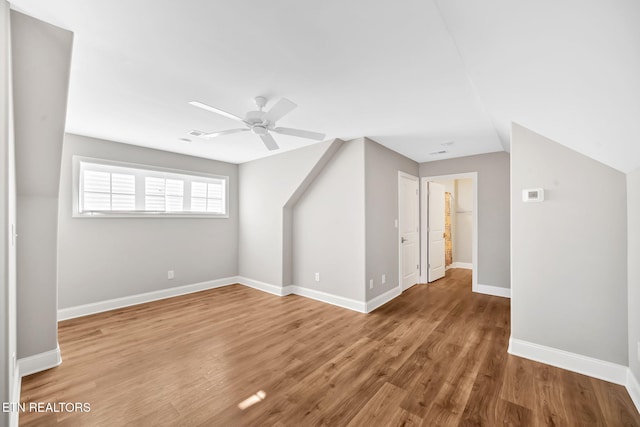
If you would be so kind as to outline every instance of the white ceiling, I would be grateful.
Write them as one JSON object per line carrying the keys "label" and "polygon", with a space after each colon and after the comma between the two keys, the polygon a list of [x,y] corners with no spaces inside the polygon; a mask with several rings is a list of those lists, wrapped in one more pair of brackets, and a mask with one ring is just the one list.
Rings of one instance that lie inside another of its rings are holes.
{"label": "white ceiling", "polygon": [[[15,9],[75,32],[67,128],[69,132],[237,163],[271,155],[254,134],[245,133],[186,144],[179,141],[191,129],[215,131],[238,127],[233,121],[188,105],[187,101],[198,100],[239,115],[255,108],[251,100],[260,94],[274,101],[284,96],[300,106],[277,124],[327,133],[327,138],[349,139],[366,136],[419,162],[503,150],[508,144],[511,120],[624,171],[640,166],[640,3],[636,0],[563,1],[461,0],[344,1],[254,0],[223,2],[200,0],[161,2],[154,0],[12,0]],[[297,148],[314,142],[276,134],[283,151]],[[446,149],[447,154],[429,154]]]}
{"label": "white ceiling", "polygon": [[534,0],[526,1],[500,0],[481,1],[463,0],[438,0],[442,15],[463,57],[467,72],[502,138],[507,138],[513,121],[586,155],[624,172],[640,168],[640,0]]}

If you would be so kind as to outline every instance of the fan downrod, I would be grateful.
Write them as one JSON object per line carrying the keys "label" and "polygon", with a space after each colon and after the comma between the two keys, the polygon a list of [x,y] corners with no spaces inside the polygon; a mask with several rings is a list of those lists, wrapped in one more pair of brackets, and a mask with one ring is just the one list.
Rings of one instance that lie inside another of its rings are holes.
{"label": "fan downrod", "polygon": [[254,102],[261,112],[266,105],[267,101],[267,100],[265,97],[259,96],[255,98],[254,101]]}

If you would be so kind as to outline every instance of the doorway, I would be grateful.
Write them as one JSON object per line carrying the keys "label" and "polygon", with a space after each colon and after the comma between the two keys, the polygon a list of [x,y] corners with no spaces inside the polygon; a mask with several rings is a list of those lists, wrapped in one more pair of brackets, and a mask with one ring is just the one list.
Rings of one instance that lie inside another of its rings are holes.
{"label": "doorway", "polygon": [[[477,292],[477,248],[478,212],[477,189],[477,172],[423,177],[421,179],[422,197],[421,214],[421,239],[424,243],[421,247],[421,258],[423,267],[421,271],[421,282],[432,282],[443,276],[447,268],[463,268],[472,270],[472,291]],[[446,220],[447,203],[449,203],[450,221]],[[451,248],[449,261],[447,255],[447,247]]]}

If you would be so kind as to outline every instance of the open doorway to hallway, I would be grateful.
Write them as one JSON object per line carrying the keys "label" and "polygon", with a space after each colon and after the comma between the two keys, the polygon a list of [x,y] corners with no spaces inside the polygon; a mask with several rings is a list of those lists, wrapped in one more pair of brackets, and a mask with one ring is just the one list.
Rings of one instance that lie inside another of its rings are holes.
{"label": "open doorway to hallway", "polygon": [[477,220],[478,216],[477,199],[477,172],[427,177],[421,179],[422,196],[421,201],[421,222],[422,228],[421,244],[422,271],[421,278],[423,282],[432,282],[444,276],[446,271],[451,268],[472,269],[472,290],[476,291],[477,277]]}

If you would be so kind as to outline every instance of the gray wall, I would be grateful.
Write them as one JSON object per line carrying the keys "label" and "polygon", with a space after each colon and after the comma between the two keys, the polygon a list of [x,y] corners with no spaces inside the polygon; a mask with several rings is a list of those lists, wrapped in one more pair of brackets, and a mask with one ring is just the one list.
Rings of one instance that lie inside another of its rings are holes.
{"label": "gray wall", "polygon": [[[293,283],[298,286],[364,302],[365,298],[365,203],[364,139],[359,139],[343,143],[332,159],[319,174],[300,198],[293,209]],[[316,272],[320,272],[320,281],[316,282],[314,276]]]}
{"label": "gray wall", "polygon": [[[64,308],[233,276],[237,275],[238,205],[238,169],[237,165],[76,135],[68,134],[65,136],[60,186],[59,231],[59,307]],[[72,218],[72,155],[83,156],[198,172],[229,176],[229,218]],[[174,280],[167,280],[167,270],[175,270]]]}
{"label": "gray wall", "polygon": [[[628,363],[627,304],[627,254],[626,181],[625,175],[605,165],[569,149],[514,123],[512,130],[511,168],[512,198],[512,311],[511,333],[513,338],[624,365]],[[539,187],[545,189],[545,201],[541,203],[523,203],[521,194],[523,189]]]}
{"label": "gray wall", "polygon": [[640,169],[639,169],[627,175],[627,196],[628,246],[628,328],[629,366],[636,378],[640,383],[640,348],[639,350],[640,342]]}
{"label": "gray wall", "polygon": [[326,141],[296,150],[241,164],[239,168],[240,223],[239,242],[239,275],[247,278],[264,282],[273,285],[282,286],[284,279],[283,241],[284,237],[283,216],[283,208],[327,150],[332,146],[333,141]]}
{"label": "gray wall", "polygon": [[73,34],[69,32],[13,11],[11,17],[13,91],[14,95],[17,202],[17,216],[19,240],[17,247],[17,293],[18,358],[25,357],[57,349],[57,226],[58,192],[61,153],[65,122],[69,75]]}
{"label": "gray wall", "polygon": [[[9,5],[5,0],[0,0],[0,171],[0,239],[0,401],[4,402],[15,401],[12,395],[13,385],[18,381],[14,356],[16,349],[16,248],[11,235],[12,225],[16,224],[16,200],[14,147],[12,117],[10,40],[10,16]],[[2,412],[0,416],[0,426],[9,425],[9,414]]]}
{"label": "gray wall", "polygon": [[[398,230],[395,226],[395,221],[398,217],[398,170],[414,176],[418,176],[418,163],[384,147],[373,141],[366,139],[364,147],[365,175],[366,252],[366,299],[369,300],[399,285],[399,274],[398,257],[399,245]],[[382,285],[381,280],[382,273],[386,275],[386,283]],[[369,279],[374,281],[374,289],[369,289]]]}
{"label": "gray wall", "polygon": [[478,284],[509,288],[510,284],[510,219],[509,202],[510,198],[509,189],[509,153],[500,152],[429,162],[420,164],[419,172],[421,177],[477,172],[478,176],[478,272]]}

